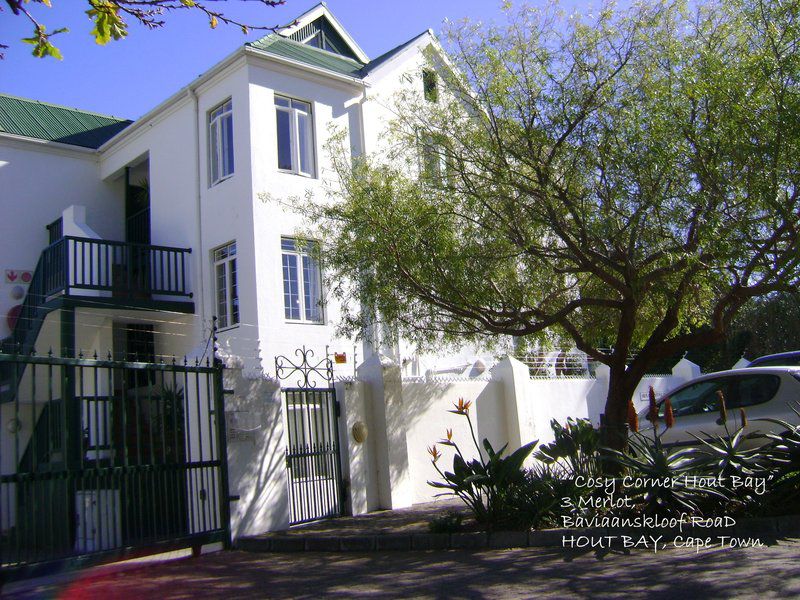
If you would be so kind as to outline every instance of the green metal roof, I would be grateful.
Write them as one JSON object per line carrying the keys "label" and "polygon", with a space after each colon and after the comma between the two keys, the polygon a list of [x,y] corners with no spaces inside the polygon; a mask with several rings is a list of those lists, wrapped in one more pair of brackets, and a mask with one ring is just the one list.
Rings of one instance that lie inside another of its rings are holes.
{"label": "green metal roof", "polygon": [[354,77],[359,77],[359,73],[364,64],[358,61],[324,50],[300,43],[276,34],[271,34],[265,37],[245,45],[281,57],[297,61],[312,66],[328,70],[337,73]]}
{"label": "green metal roof", "polygon": [[421,37],[427,34],[428,30],[422,33],[390,50],[366,64],[328,51],[304,44],[277,34],[271,34],[254,42],[247,43],[246,45],[278,56],[295,60],[299,62],[356,78],[361,78],[367,75],[375,68],[386,62],[408,47]]}
{"label": "green metal roof", "polygon": [[31,100],[0,94],[0,132],[95,149],[129,125],[132,121],[64,107],[39,101]]}

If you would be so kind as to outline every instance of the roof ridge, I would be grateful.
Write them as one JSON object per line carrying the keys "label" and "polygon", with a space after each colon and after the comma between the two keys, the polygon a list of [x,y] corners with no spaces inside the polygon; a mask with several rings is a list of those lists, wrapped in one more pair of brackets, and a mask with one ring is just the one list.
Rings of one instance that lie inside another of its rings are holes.
{"label": "roof ridge", "polygon": [[425,35],[427,34],[435,36],[429,27],[422,32],[403,42],[390,49],[366,63],[363,69],[365,74],[370,72],[374,68],[385,62],[396,54],[403,50]]}
{"label": "roof ridge", "polygon": [[41,105],[45,106],[94,116],[113,120],[118,122],[133,121],[130,119],[124,118],[106,114],[100,113],[93,111],[76,108],[45,101],[22,97],[2,92],[0,92],[0,96],[18,101]]}

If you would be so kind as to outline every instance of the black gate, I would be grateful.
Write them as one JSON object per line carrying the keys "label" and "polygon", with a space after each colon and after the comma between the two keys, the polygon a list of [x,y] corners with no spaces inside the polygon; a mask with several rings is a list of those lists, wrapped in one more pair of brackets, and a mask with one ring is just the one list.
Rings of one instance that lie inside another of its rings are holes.
{"label": "black gate", "polygon": [[0,354],[0,386],[5,386],[0,451],[0,563],[4,578],[30,577],[66,562],[81,565],[124,557],[230,540],[222,380],[220,363],[164,363]]}
{"label": "black gate", "polygon": [[286,460],[288,475],[288,486],[292,525],[343,515],[343,500],[338,431],[339,410],[333,383],[333,364],[327,355],[317,362],[314,358],[314,352],[304,347],[295,353],[298,358],[296,363],[284,356],[276,357],[276,372],[278,380],[296,384],[296,387],[283,387],[288,443],[286,451]]}

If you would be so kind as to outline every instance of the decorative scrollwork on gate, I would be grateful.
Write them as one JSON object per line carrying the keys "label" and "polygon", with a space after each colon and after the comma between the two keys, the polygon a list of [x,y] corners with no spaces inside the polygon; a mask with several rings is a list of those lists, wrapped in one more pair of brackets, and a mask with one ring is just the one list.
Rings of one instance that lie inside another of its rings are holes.
{"label": "decorative scrollwork on gate", "polygon": [[317,388],[318,378],[324,379],[325,387],[333,387],[333,361],[329,358],[327,345],[325,352],[325,357],[316,361],[314,351],[303,346],[295,351],[298,360],[294,361],[283,355],[276,356],[275,360],[277,380],[281,381],[292,378],[297,372],[298,376],[296,388]]}

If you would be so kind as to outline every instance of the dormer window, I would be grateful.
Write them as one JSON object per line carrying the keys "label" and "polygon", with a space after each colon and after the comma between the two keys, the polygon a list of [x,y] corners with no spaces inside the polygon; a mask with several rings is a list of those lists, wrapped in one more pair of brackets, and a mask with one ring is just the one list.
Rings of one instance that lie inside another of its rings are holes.
{"label": "dormer window", "polygon": [[321,16],[292,33],[289,37],[298,42],[336,54],[356,60],[359,59],[352,51],[348,45],[342,37],[325,17]]}

